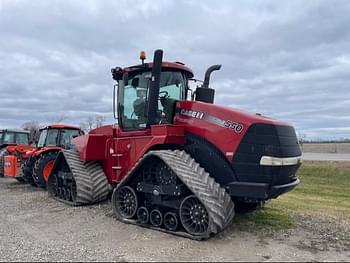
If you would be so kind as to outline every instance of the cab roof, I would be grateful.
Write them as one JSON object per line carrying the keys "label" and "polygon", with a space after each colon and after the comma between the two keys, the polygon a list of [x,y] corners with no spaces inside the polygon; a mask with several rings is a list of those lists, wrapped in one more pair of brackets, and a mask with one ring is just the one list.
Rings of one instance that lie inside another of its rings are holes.
{"label": "cab roof", "polygon": [[[189,78],[192,78],[194,75],[191,69],[184,64],[185,63],[177,62],[171,62],[163,61],[162,64],[162,68],[171,69],[173,69],[187,73],[189,76]],[[153,62],[149,62],[151,63],[146,63],[132,66],[123,68],[123,72],[126,73],[126,72],[141,71],[149,71],[151,70],[153,66]]]}
{"label": "cab roof", "polygon": [[40,130],[49,129],[73,129],[80,130],[81,128],[79,126],[66,124],[51,124],[53,125],[49,125],[40,129]]}
{"label": "cab roof", "polygon": [[0,129],[0,132],[7,132],[20,133],[24,133],[29,134],[29,131],[28,131],[21,129]]}

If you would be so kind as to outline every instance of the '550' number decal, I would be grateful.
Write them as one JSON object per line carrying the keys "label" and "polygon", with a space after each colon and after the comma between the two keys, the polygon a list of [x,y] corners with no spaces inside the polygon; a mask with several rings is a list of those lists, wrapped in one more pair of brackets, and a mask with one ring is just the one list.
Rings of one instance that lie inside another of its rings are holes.
{"label": "'550' number decal", "polygon": [[225,127],[233,130],[237,133],[240,133],[243,129],[243,125],[236,123],[230,120],[226,120],[224,123],[224,125]]}

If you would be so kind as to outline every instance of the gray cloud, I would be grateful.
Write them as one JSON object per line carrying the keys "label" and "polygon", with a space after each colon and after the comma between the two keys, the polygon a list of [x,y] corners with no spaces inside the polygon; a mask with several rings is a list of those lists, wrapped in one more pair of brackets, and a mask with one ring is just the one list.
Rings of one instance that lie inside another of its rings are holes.
{"label": "gray cloud", "polygon": [[182,61],[191,67],[198,78],[202,78],[205,68],[211,64],[220,63],[224,66],[213,77],[212,86],[216,88],[216,102],[253,113],[258,112],[271,117],[288,121],[309,138],[327,138],[350,137],[350,119],[349,115],[350,101],[350,33],[348,29],[350,22],[350,1],[342,1],[200,1],[106,1],[88,0],[83,1],[1,0],[0,8],[0,127],[15,127],[30,119],[48,122],[58,116],[67,116],[66,122],[78,123],[91,114],[103,114],[108,122],[112,122],[112,82],[109,69],[115,65],[126,66],[138,62],[137,53],[145,49],[150,57],[155,48],[164,48],[166,59]]}

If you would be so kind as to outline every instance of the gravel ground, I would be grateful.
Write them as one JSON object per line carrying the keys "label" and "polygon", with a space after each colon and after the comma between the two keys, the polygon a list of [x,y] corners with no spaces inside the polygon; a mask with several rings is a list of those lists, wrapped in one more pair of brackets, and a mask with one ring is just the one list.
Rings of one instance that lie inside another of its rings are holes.
{"label": "gravel ground", "polygon": [[122,223],[113,218],[109,201],[97,205],[82,207],[70,207],[48,198],[46,192],[20,183],[10,178],[0,178],[0,261],[238,261],[350,261],[350,227],[348,221],[335,218],[315,218],[303,217],[293,230],[275,232],[266,236],[251,229],[239,230],[234,224],[225,231],[207,241],[194,241],[132,225]]}

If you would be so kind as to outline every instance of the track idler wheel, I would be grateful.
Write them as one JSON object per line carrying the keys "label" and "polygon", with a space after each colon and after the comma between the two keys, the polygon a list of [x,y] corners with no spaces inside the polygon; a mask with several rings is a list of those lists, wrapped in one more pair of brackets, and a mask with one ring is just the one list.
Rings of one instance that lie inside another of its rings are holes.
{"label": "track idler wheel", "polygon": [[124,218],[129,219],[133,218],[137,212],[138,205],[138,201],[136,193],[134,189],[128,186],[123,186],[116,191],[113,196],[113,200],[112,201],[117,212],[120,215]]}
{"label": "track idler wheel", "polygon": [[195,236],[202,235],[208,232],[209,224],[209,218],[208,213],[205,207],[195,195],[190,195],[183,200],[180,206],[180,219],[183,226],[186,230],[190,234]]}
{"label": "track idler wheel", "polygon": [[137,217],[138,221],[142,224],[147,224],[149,220],[149,213],[147,208],[143,206],[141,207],[139,207],[137,211]]}
{"label": "track idler wheel", "polygon": [[162,225],[163,221],[163,217],[161,212],[157,209],[153,209],[150,214],[150,221],[152,225],[156,227],[160,227]]}
{"label": "track idler wheel", "polygon": [[164,216],[164,226],[167,230],[172,231],[173,231],[177,230],[178,226],[178,218],[176,214],[176,213],[171,212],[167,212]]}

